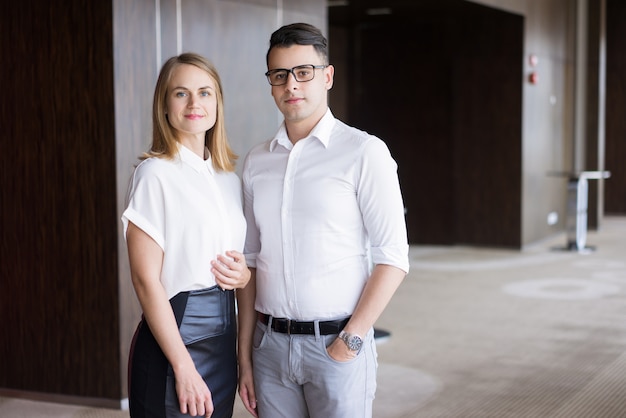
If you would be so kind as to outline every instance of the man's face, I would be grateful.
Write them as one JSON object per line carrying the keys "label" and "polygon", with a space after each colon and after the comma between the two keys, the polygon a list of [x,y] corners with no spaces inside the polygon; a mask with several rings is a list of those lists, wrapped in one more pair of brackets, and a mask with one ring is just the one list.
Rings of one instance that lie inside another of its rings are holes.
{"label": "man's face", "polygon": [[[334,70],[332,66],[321,69],[314,69],[314,78],[309,81],[296,81],[292,73],[288,73],[285,85],[272,86],[272,94],[277,106],[284,116],[286,123],[310,122],[312,126],[319,121],[326,111],[327,107],[327,91],[332,87]],[[323,61],[312,45],[295,45],[288,47],[276,47],[271,50],[268,61],[268,70],[283,69],[289,70],[295,67],[303,65],[324,65]]]}

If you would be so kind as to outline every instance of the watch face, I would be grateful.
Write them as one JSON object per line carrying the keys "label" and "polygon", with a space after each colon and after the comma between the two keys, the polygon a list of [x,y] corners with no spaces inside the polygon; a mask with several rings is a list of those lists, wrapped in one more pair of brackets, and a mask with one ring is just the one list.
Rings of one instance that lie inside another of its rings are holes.
{"label": "watch face", "polygon": [[358,351],[361,349],[363,341],[362,340],[360,336],[356,335],[352,335],[344,331],[340,331],[339,338],[343,340],[347,346],[351,351]]}
{"label": "watch face", "polygon": [[353,351],[357,351],[361,349],[362,343],[362,339],[358,336],[351,336],[348,340],[347,342],[349,349]]}

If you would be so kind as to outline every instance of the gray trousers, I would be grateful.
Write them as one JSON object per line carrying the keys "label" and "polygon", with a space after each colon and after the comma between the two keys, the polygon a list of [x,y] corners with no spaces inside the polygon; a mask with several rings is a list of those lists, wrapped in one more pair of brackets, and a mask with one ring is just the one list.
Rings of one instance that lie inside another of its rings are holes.
{"label": "gray trousers", "polygon": [[336,338],[338,334],[326,335],[319,335],[319,329],[316,322],[316,335],[290,335],[274,331],[257,320],[253,344],[253,354],[254,376],[259,418],[367,418],[372,416],[372,406],[376,388],[377,352],[372,328],[365,337],[363,347],[355,359],[345,362],[337,362],[329,356],[326,349]]}

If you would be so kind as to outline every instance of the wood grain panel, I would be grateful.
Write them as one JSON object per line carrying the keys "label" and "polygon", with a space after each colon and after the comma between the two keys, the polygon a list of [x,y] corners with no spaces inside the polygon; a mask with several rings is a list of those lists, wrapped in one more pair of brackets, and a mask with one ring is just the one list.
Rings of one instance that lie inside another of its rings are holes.
{"label": "wood grain panel", "polygon": [[115,188],[111,3],[68,0],[62,6],[42,0],[37,0],[26,5],[13,2],[3,6],[1,26],[10,36],[2,36],[2,49],[10,60],[11,71],[2,72],[3,98],[0,118],[6,133],[2,165],[1,209],[3,238],[0,254],[0,315],[4,320],[0,332],[0,387],[30,391],[104,398],[119,398],[118,354],[117,243],[115,224],[116,209]]}
{"label": "wood grain panel", "polygon": [[521,139],[522,71],[520,61],[523,50],[523,19],[518,16],[460,2],[449,1],[414,4],[399,2],[393,3],[393,14],[367,18],[356,9],[352,15],[331,16],[331,24],[349,28],[345,33],[353,33],[348,43],[353,55],[347,64],[352,84],[349,91],[348,122],[385,140],[399,165],[399,175],[406,207],[409,241],[414,244],[467,244],[491,246],[517,247],[521,246]]}
{"label": "wood grain panel", "polygon": [[462,22],[455,26],[454,36],[456,47],[453,66],[454,104],[453,116],[454,126],[456,229],[456,243],[519,248],[521,244],[522,104],[522,69],[519,58],[523,55],[523,19],[515,15],[486,8],[466,8]]}
{"label": "wood grain panel", "polygon": [[626,53],[625,55],[626,45],[626,3],[620,0],[607,0],[607,67],[606,82],[607,86],[606,99],[606,169],[611,172],[611,176],[605,183],[605,211],[609,214],[622,215],[626,214],[626,79]]}
{"label": "wood grain panel", "polygon": [[[356,93],[349,108],[350,119],[354,125],[378,136],[386,142],[398,164],[398,171],[407,213],[407,225],[410,242],[417,243],[448,244],[453,242],[454,233],[452,219],[454,211],[451,155],[452,143],[449,115],[451,92],[449,88],[449,68],[445,53],[437,48],[437,41],[446,32],[440,20],[435,19],[412,24],[382,23],[376,24],[363,24],[358,29],[358,39],[359,51],[354,66],[349,72],[358,84],[351,90]],[[387,48],[395,42],[397,48]],[[367,51],[378,51],[374,54],[363,53]]]}

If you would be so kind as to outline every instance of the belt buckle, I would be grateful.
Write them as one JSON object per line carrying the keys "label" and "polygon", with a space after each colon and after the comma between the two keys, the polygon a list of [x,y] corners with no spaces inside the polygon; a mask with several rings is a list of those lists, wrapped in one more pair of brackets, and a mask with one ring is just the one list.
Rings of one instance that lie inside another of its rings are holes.
{"label": "belt buckle", "polygon": [[291,335],[291,319],[287,319],[287,334],[290,335]]}

